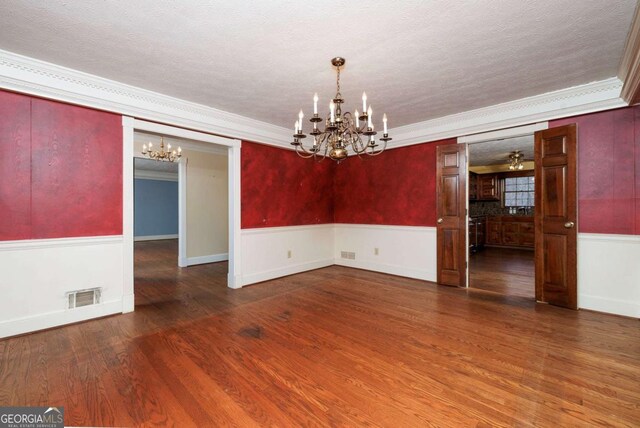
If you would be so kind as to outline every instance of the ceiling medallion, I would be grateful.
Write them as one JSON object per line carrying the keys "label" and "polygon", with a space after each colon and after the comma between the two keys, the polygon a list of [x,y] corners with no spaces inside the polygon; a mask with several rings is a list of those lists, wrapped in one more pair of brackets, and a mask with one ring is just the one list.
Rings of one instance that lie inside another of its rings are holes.
{"label": "ceiling medallion", "polygon": [[303,133],[302,127],[304,114],[300,109],[299,117],[294,126],[294,141],[291,143],[300,157],[307,158],[313,157],[318,160],[322,160],[327,157],[339,162],[347,158],[350,152],[359,155],[375,156],[383,152],[386,148],[387,142],[392,139],[388,137],[386,113],[383,117],[383,129],[382,146],[376,143],[375,137],[377,133],[374,129],[372,118],[373,111],[371,105],[367,106],[367,95],[363,92],[362,98],[362,115],[356,109],[353,114],[349,112],[342,113],[341,105],[345,102],[340,93],[340,69],[345,65],[345,58],[337,57],[332,59],[331,63],[337,70],[337,92],[329,105],[329,116],[325,121],[324,130],[318,129],[318,123],[324,121],[318,114],[318,95],[314,93],[314,115],[308,120],[313,124],[313,128],[309,133],[313,138],[311,145],[306,147],[300,141],[308,136]]}
{"label": "ceiling medallion", "polygon": [[509,156],[509,170],[522,170],[524,167],[523,163],[524,157],[520,152],[521,151],[513,151]]}
{"label": "ceiling medallion", "polygon": [[153,160],[167,162],[176,162],[181,158],[182,154],[181,155],[182,150],[179,146],[176,152],[175,148],[172,152],[171,148],[171,144],[168,144],[166,151],[164,147],[163,137],[161,137],[160,150],[153,150],[152,147],[153,145],[150,141],[147,148],[147,144],[143,144],[142,154],[147,157]]}

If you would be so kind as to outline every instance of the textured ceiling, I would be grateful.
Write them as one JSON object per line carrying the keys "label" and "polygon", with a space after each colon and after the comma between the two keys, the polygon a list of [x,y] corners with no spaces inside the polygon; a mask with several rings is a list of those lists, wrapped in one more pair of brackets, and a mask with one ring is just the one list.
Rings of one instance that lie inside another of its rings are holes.
{"label": "textured ceiling", "polygon": [[636,0],[539,0],[535,1],[479,0],[471,1],[375,0],[366,2],[273,0],[267,2],[172,0],[100,1],[26,0],[3,2],[0,18],[0,48],[176,97],[291,128],[301,106],[309,116],[313,92],[319,92],[323,114],[334,91],[335,74],[328,61],[338,55],[348,58],[342,81],[348,111],[359,106],[361,90],[366,90],[376,115],[386,111],[392,127],[495,104],[615,76],[636,4]]}
{"label": "textured ceiling", "polygon": [[469,146],[469,166],[482,166],[506,164],[510,153],[517,150],[521,152],[524,156],[523,161],[534,161],[534,135],[525,136],[471,144]]}

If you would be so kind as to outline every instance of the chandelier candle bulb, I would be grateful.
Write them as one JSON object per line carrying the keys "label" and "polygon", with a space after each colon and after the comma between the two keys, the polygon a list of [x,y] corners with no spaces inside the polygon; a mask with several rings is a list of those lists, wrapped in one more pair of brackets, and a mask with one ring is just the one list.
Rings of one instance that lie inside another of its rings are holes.
{"label": "chandelier candle bulb", "polygon": [[383,114],[383,134],[388,134],[387,129],[387,118],[386,114],[387,113]]}
{"label": "chandelier candle bulb", "polygon": [[341,93],[340,79],[342,68],[345,64],[345,59],[341,57],[336,57],[331,60],[332,65],[336,70],[336,95],[330,98],[328,117],[319,118],[317,105],[319,98],[316,92],[313,96],[313,115],[308,120],[314,124],[310,133],[313,138],[308,146],[302,143],[302,139],[308,137],[302,133],[302,124],[304,113],[300,109],[299,120],[295,121],[293,140],[291,144],[299,156],[305,158],[313,158],[319,161],[327,157],[339,163],[347,159],[349,155],[359,155],[376,156],[385,151],[387,144],[391,139],[387,134],[387,116],[383,116],[385,135],[379,139],[384,144],[376,144],[374,126],[372,118],[372,107],[368,105],[366,92],[362,93],[363,108],[361,113],[355,109],[355,115],[348,111],[343,111],[345,101]]}

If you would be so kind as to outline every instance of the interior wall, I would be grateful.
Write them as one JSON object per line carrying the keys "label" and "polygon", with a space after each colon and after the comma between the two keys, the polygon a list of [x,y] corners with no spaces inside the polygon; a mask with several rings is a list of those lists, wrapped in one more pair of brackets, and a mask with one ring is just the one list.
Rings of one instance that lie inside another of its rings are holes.
{"label": "interior wall", "polygon": [[0,208],[4,214],[0,216],[0,240],[36,239],[115,235],[122,235],[122,130],[120,116],[90,109],[8,92],[0,91]]}
{"label": "interior wall", "polygon": [[416,226],[436,226],[436,147],[445,144],[456,144],[455,138],[390,150],[377,157],[352,157],[335,167],[334,193],[335,197],[335,223]]}
{"label": "interior wall", "polygon": [[[0,233],[0,289],[3,293],[0,302],[0,338],[122,311],[123,287],[122,196],[123,138],[121,117],[117,115],[23,95],[0,91]],[[69,310],[66,292],[95,287],[102,288],[102,304]]]}
{"label": "interior wall", "polygon": [[184,150],[183,155],[187,163],[186,173],[187,201],[186,207],[187,227],[187,255],[188,259],[218,256],[219,260],[227,257],[229,245],[228,236],[228,158],[226,154],[205,153],[200,151]]}
{"label": "interior wall", "polygon": [[178,231],[178,181],[157,180],[136,178],[134,181],[134,237],[177,237]]}
{"label": "interior wall", "polygon": [[241,190],[242,229],[332,223],[334,214],[334,198],[333,175],[335,167],[334,162],[327,159],[321,162],[317,162],[311,159],[302,159],[293,151],[250,142],[243,142],[241,152],[242,161]]}
{"label": "interior wall", "polygon": [[579,232],[588,233],[623,234],[640,235],[640,106],[636,106],[550,121],[549,128],[572,123],[577,123],[578,145],[578,198]]}

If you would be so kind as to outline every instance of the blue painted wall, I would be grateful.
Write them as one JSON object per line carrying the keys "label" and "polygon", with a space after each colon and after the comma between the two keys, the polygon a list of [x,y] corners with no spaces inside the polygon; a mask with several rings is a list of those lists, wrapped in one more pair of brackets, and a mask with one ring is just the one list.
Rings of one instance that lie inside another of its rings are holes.
{"label": "blue painted wall", "polygon": [[134,179],[134,236],[145,236],[178,234],[178,183],[170,181],[151,180],[143,179]]}

